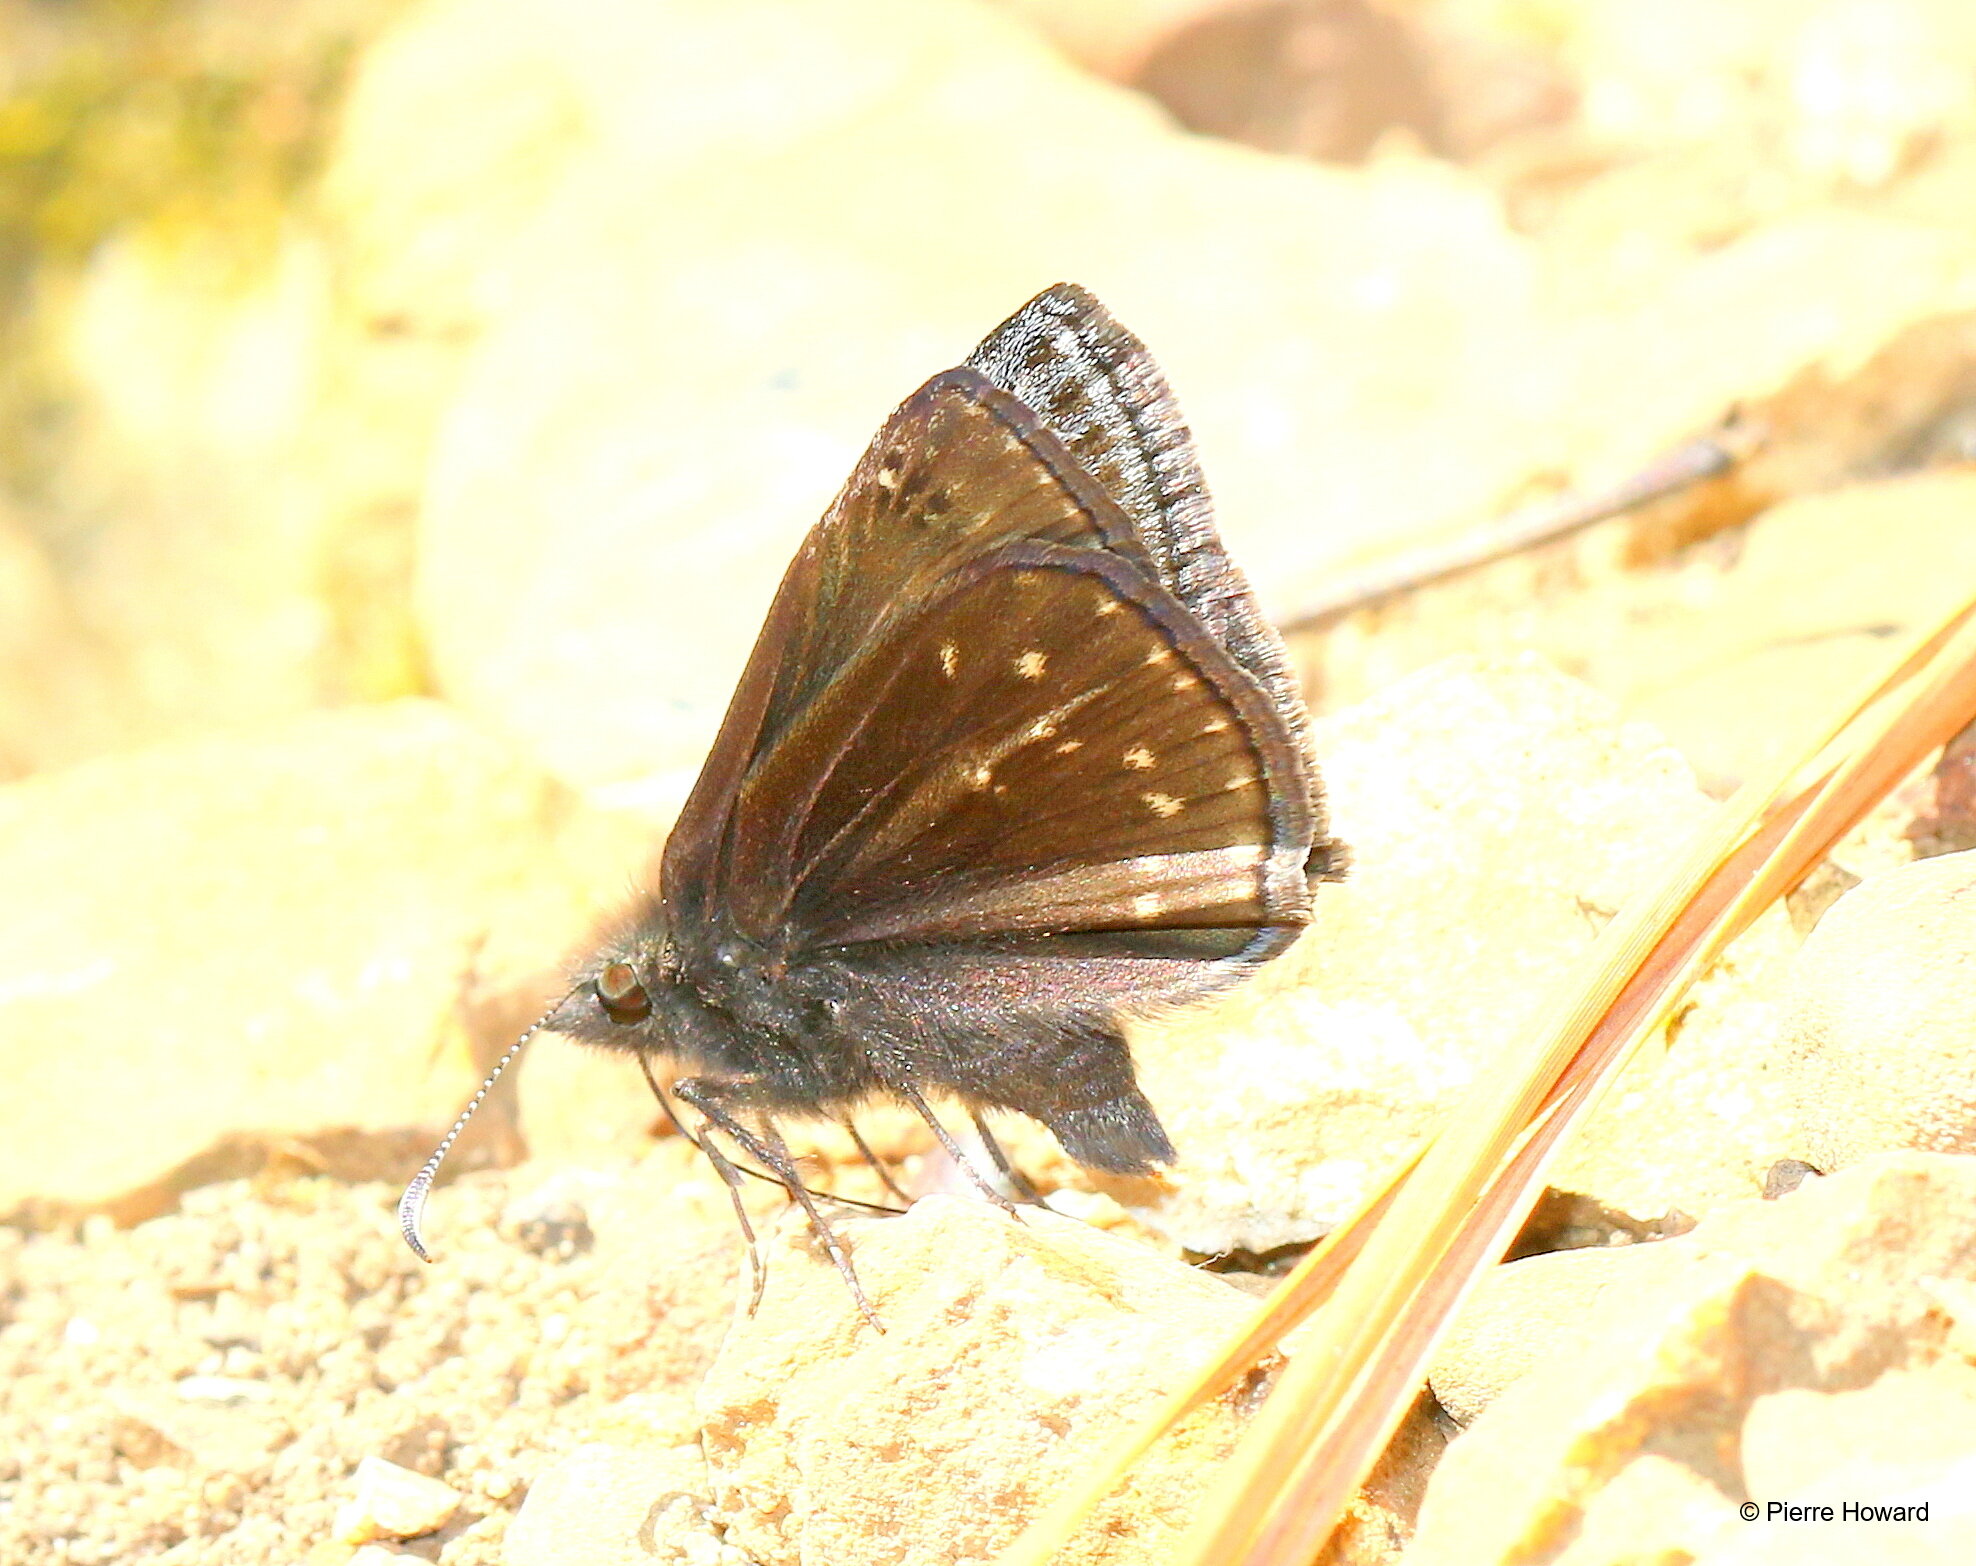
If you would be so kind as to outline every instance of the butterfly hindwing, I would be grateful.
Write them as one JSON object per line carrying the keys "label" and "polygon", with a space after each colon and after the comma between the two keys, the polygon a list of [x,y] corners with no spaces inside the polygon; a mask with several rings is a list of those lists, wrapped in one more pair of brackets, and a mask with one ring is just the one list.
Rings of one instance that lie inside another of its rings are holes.
{"label": "butterfly hindwing", "polygon": [[[951,940],[1079,931],[1296,927],[1306,906],[1300,868],[1311,825],[1299,754],[1262,693],[1164,590],[1129,563],[1102,552],[1024,543],[1004,547],[955,574],[942,595],[880,642],[847,677],[865,711],[857,725],[823,729],[844,735],[793,843],[787,925],[805,947],[877,940]],[[737,809],[744,822],[782,787],[772,767],[744,787]]]}

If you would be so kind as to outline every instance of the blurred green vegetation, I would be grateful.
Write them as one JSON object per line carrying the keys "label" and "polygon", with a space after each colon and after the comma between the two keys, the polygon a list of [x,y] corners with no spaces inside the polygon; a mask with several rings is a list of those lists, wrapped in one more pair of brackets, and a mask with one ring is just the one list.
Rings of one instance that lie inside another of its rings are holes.
{"label": "blurred green vegetation", "polygon": [[194,0],[17,0],[0,17],[21,40],[0,90],[0,480],[17,494],[32,494],[64,422],[65,391],[42,336],[47,317],[98,246],[111,236],[135,232],[162,244],[199,242],[203,264],[249,276],[271,255],[283,226],[318,170],[359,39],[354,14],[348,27],[326,26],[318,13],[305,28],[284,24],[278,7],[268,26],[217,39]]}

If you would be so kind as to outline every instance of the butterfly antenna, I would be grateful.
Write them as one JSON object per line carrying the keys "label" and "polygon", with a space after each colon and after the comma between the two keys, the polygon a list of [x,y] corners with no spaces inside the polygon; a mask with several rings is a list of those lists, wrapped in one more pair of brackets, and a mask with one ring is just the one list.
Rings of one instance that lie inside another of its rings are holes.
{"label": "butterfly antenna", "polygon": [[434,1260],[423,1242],[421,1224],[425,1202],[438,1170],[454,1143],[496,1082],[529,1041],[577,990],[573,989],[561,997],[519,1036],[498,1060],[425,1164],[409,1183],[398,1203],[397,1212],[401,1233],[411,1250],[428,1264]]}

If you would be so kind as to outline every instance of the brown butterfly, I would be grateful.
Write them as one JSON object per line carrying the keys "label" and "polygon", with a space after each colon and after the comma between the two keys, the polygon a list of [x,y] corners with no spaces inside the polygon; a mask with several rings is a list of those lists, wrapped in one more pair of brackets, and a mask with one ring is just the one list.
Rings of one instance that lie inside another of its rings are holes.
{"label": "brown butterfly", "polygon": [[[991,1158],[1010,1173],[980,1111],[1017,1110],[1047,1125],[1076,1161],[1108,1173],[1144,1174],[1176,1154],[1136,1079],[1120,1018],[1225,988],[1283,950],[1310,919],[1312,886],[1343,873],[1344,852],[1328,834],[1303,708],[1284,649],[1219,541],[1188,431],[1149,352],[1084,290],[1061,284],[1024,305],[960,366],[930,379],[890,417],[787,571],[705,766],[667,842],[659,883],[539,1026],[637,1056],[664,1103],[651,1061],[682,1068],[670,1091],[767,1170],[802,1204],[869,1320],[877,1320],[774,1124],[786,1113],[845,1117],[869,1099],[904,1099],[992,1197],[931,1108],[929,1094],[949,1094],[968,1107]],[[465,1114],[400,1202],[401,1224],[416,1251],[423,1197]],[[736,1169],[704,1134],[699,1141],[732,1186]],[[483,1083],[472,1110],[533,1028]]]}

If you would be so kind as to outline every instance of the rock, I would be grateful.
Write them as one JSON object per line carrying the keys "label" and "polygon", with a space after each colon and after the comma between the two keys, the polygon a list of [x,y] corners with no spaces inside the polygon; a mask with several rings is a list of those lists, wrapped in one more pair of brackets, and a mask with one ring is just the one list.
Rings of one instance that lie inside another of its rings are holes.
{"label": "rock", "polygon": [[409,1566],[415,1562],[423,1562],[426,1557],[393,1550],[385,1546],[376,1544],[366,1544],[357,1548],[347,1559],[347,1566]]}
{"label": "rock", "polygon": [[[700,1394],[716,1515],[727,1540],[763,1566],[825,1560],[845,1566],[929,1560],[986,1562],[1130,1423],[1144,1417],[1197,1363],[1201,1345],[1233,1330],[1251,1306],[1224,1281],[1033,1208],[1016,1220],[977,1200],[927,1197],[898,1219],[837,1219],[885,1334],[866,1326],[829,1261],[817,1254],[796,1214],[766,1244],[767,1289],[758,1312],[737,1319]],[[1191,1416],[1079,1536],[1065,1559],[1117,1562],[1165,1561],[1249,1406],[1246,1391]]]}
{"label": "rock", "polygon": [[68,666],[69,683],[91,674],[102,682],[86,694],[119,721],[121,733],[105,736],[87,716],[62,716],[35,748],[40,766],[201,732],[224,732],[304,713],[340,693],[334,618],[320,581],[328,517],[302,476],[328,331],[331,265],[321,245],[298,231],[270,257],[243,258],[230,240],[210,233],[175,241],[143,233],[120,233],[100,246],[75,291],[66,330],[76,478],[61,496],[68,526],[42,524],[58,537],[88,518],[87,546],[64,548],[64,596],[95,658]]}
{"label": "rock", "polygon": [[632,1055],[590,1048],[553,1034],[534,1041],[516,1064],[512,1090],[518,1127],[531,1157],[594,1165],[617,1157],[634,1156],[650,1147],[653,1130],[665,1120]]}
{"label": "rock", "polygon": [[[1749,423],[1765,432],[1760,448],[1731,474],[1562,544],[1457,576],[1366,612],[1291,633],[1292,647],[1333,709],[1375,695],[1396,677],[1457,653],[1503,656],[1533,650],[1614,698],[1624,716],[1653,723],[1691,760],[1708,792],[1722,798],[1831,716],[1833,706],[1883,672],[1903,641],[1947,613],[1972,554],[1966,516],[1976,485],[1958,453],[1969,411],[1959,380],[1976,349],[1976,313],[1915,318],[1880,346],[1834,352],[1834,363],[1806,369],[1746,405]],[[1881,266],[1906,267],[1891,255],[1857,263],[1862,292]],[[1725,300],[1716,313],[1748,321],[1750,312]],[[1887,472],[1932,463],[1942,466],[1889,479]],[[1867,537],[1887,539],[1885,549],[1861,549]]]}
{"label": "rock", "polygon": [[[1531,29],[1485,7],[1450,19],[1589,77],[1592,126],[1633,153],[1645,126],[1675,126],[1705,150],[1753,140],[1741,164],[1675,173],[1669,199],[1643,198],[1610,152],[1572,164],[1591,209],[1529,241],[1482,179],[1395,149],[1361,171],[1320,170],[1178,134],[1140,98],[1076,73],[1016,20],[965,2],[644,6],[587,0],[575,28],[539,0],[431,1],[394,12],[381,39],[369,5],[312,6],[282,45],[309,62],[358,41],[347,104],[304,93],[298,163],[326,163],[321,189],[261,214],[275,239],[247,244],[229,210],[106,233],[87,269],[42,292],[66,429],[24,548],[0,547],[0,599],[24,610],[1,643],[0,768],[24,772],[141,740],[282,717],[325,701],[422,689],[424,639],[443,687],[581,780],[696,763],[778,572],[884,411],[1036,288],[1064,274],[1095,285],[1155,345],[1192,413],[1234,545],[1276,607],[1292,610],[1349,563],[1486,519],[1519,500],[1618,478],[1738,402],[1771,433],[1758,462],[1690,510],[1721,522],[1861,467],[1910,462],[1958,400],[1968,313],[1969,171],[1929,150],[1965,135],[1966,114],[1940,96],[1969,51],[1951,0],[1909,0],[1893,22],[1841,7],[1713,29],[1690,98],[1679,29],[1598,9]],[[1121,59],[1214,7],[1180,1],[1104,8],[1058,26]],[[909,194],[918,231],[971,234],[969,267],[862,219]],[[1924,177],[1937,183],[1896,211],[1891,192]],[[719,592],[680,596],[674,583],[720,579]],[[1861,178],[1890,200],[1860,211]]]}
{"label": "rock", "polygon": [[1912,843],[1915,857],[1929,857],[1976,848],[1976,723],[1972,723],[1947,742],[1922,788],[1923,796],[1904,835]]}
{"label": "rock", "polygon": [[1081,65],[1108,79],[1123,81],[1136,75],[1148,55],[1162,41],[1225,8],[1227,0],[1101,0],[1072,7],[1054,5],[1048,0],[993,0],[997,7],[1020,17]]}
{"label": "rock", "polygon": [[505,1566],[644,1566],[655,1561],[683,1566],[749,1566],[743,1553],[722,1542],[707,1520],[707,1466],[696,1444],[656,1451],[592,1441],[544,1471],[530,1488],[526,1502],[504,1536]]}
{"label": "rock", "polygon": [[[1764,1545],[1735,1509],[1743,1503],[1932,1503],[1927,1550],[1976,1538],[1965,1463],[1976,1409],[1976,1381],[1961,1350],[1955,1314],[1976,1297],[1976,1158],[1907,1153],[1883,1156],[1775,1202],[1744,1203],[1703,1221],[1691,1234],[1656,1245],[1517,1262],[1483,1285],[1469,1316],[1529,1315],[1514,1332],[1531,1364],[1449,1448],[1429,1487],[1408,1562],[1570,1561],[1575,1566],[1651,1558],[1751,1561],[1801,1558]],[[1486,1355],[1505,1336],[1466,1320],[1443,1355]],[[1434,1376],[1472,1385],[1492,1372],[1473,1365]],[[1579,1273],[1571,1290],[1548,1298],[1542,1281]],[[1871,1538],[1897,1539],[1889,1524],[1872,1524]]]}
{"label": "rock", "polygon": [[1792,1085],[1803,1127],[1802,1156],[1822,1171],[1844,1167],[1876,1152],[1902,1148],[1976,1152],[1976,1016],[1970,1005],[1976,990],[1976,851],[1916,861],[1868,879],[1833,906],[1805,944],[1794,976],[1786,1026]]}
{"label": "rock", "polygon": [[444,1483],[370,1455],[359,1462],[354,1478],[356,1497],[337,1513],[336,1533],[339,1538],[358,1545],[379,1537],[411,1538],[439,1531],[452,1517],[460,1504],[460,1494]]}
{"label": "rock", "polygon": [[0,715],[0,782],[22,776],[42,766],[115,747],[120,736],[120,720],[128,717],[102,698],[106,681],[100,651],[82,626],[49,553],[8,507],[0,505]]}
{"label": "rock", "polygon": [[1498,1267],[1486,1276],[1435,1356],[1429,1383],[1443,1408],[1461,1425],[1471,1424],[1503,1390],[1540,1365],[1577,1351],[1601,1331],[1604,1320],[1621,1302],[1674,1284],[1694,1254],[1694,1248],[1669,1241],[1607,1249],[1591,1247],[1540,1254]]}
{"label": "rock", "polygon": [[1649,1227],[1675,1228],[1724,1204],[1762,1194],[1771,1170],[1794,1147],[1797,1123],[1778,1039],[1781,990],[1799,942],[1784,908],[1768,909],[1684,995],[1658,1040],[1650,1039],[1611,1088],[1603,1104],[1560,1152],[1546,1176],[1552,1187],[1591,1195],[1601,1204]]}
{"label": "rock", "polygon": [[1364,0],[1254,5],[1233,0],[1170,30],[1152,46],[1131,79],[1189,129],[1270,151],[1328,161],[1361,162],[1382,146],[1401,144],[1446,152],[1449,145],[1429,35],[1406,19]]}
{"label": "rock", "polygon": [[1976,28],[1956,0],[1825,0],[1818,4],[1748,3],[1726,10],[1696,0],[1643,9],[1601,2],[1576,9],[1562,30],[1565,48],[1584,74],[1586,116],[1600,132],[1634,141],[1703,140],[1783,119],[1775,141],[1803,174],[1838,188],[1883,186],[1949,130],[1966,128],[1972,108],[1965,75],[1976,59]]}
{"label": "rock", "polygon": [[1863,691],[1901,647],[1952,611],[1976,576],[1976,530],[1967,525],[1976,500],[1976,473],[1965,468],[1849,487],[1788,502],[1765,513],[1747,530],[1736,567],[1693,610],[1666,615],[1630,638],[1625,668],[1616,659],[1592,677],[1631,713],[1656,724],[1710,779],[1739,783],[1805,740],[1847,695]]}
{"label": "rock", "polygon": [[[1266,1250],[1320,1236],[1347,1214],[1373,1181],[1433,1130],[1479,1071],[1520,1040],[1551,987],[1629,894],[1651,881],[1701,824],[1710,808],[1681,759],[1645,727],[1620,725],[1605,700],[1540,663],[1454,660],[1394,685],[1384,696],[1319,723],[1317,747],[1339,834],[1353,852],[1349,879],[1318,891],[1314,926],[1291,950],[1226,999],[1132,1031],[1139,1072],[1182,1157],[1160,1182],[1105,1182],[1136,1215],[1191,1251]],[[1699,1189],[1757,1190],[1764,1153],[1752,1150],[1746,1176],[1741,1142],[1714,1151],[1701,1138],[1680,1143],[1684,1160],[1658,1161],[1646,1198],[1660,1210]],[[1683,1027],[1704,1040],[1712,1024],[1705,1005]]]}
{"label": "rock", "polygon": [[[0,536],[20,525],[52,580],[14,616],[14,560],[0,547],[0,775],[63,765],[129,746],[276,721],[373,685],[346,661],[335,580],[347,551],[337,529],[343,475],[370,467],[353,449],[324,452],[323,390],[339,378],[333,258],[301,195],[324,152],[346,63],[381,20],[369,0],[330,0],[241,27],[226,19],[190,28],[160,11],[93,20],[53,13],[27,24],[6,102],[35,149],[9,186],[9,228],[23,238],[0,290],[11,326],[0,391]],[[411,684],[401,664],[387,694]]]}
{"label": "rock", "polygon": [[[502,247],[500,306],[447,418],[420,527],[422,613],[444,693],[533,743],[562,775],[591,782],[699,761],[777,578],[886,412],[1038,289],[1064,275],[1092,286],[1153,344],[1189,407],[1237,556],[1291,571],[1372,549],[1516,482],[1529,446],[1496,421],[1522,418],[1523,403],[1474,390],[1473,371],[1527,354],[1534,304],[1528,256],[1476,184],[1420,161],[1352,173],[1273,160],[1174,132],[1142,99],[1080,76],[1014,22],[951,0],[902,10],[873,0],[818,11],[771,0],[667,8],[597,5],[583,30],[540,24],[528,0],[507,0],[502,20],[454,6],[415,9],[353,97],[350,143],[391,151],[337,180],[349,200],[396,211],[456,169],[419,163],[422,150],[485,141],[470,118],[511,100],[503,85],[526,74],[591,130],[572,150],[566,120],[528,108],[530,170],[554,169],[538,214]],[[918,231],[975,234],[968,268],[945,267],[858,216],[906,202]],[[741,59],[752,87],[737,95],[705,63]],[[1266,230],[1268,246],[1229,248],[1218,235]],[[442,208],[498,208],[463,191]],[[461,272],[453,294],[473,298],[475,272]],[[1445,460],[1408,461],[1425,443]],[[506,164],[489,173],[506,201]],[[418,90],[443,74],[443,98]]]}
{"label": "rock", "polygon": [[112,1395],[120,1418],[114,1435],[118,1454],[136,1467],[169,1466],[265,1479],[268,1456],[289,1433],[278,1419],[236,1408],[201,1406],[180,1386],[177,1395],[146,1389],[125,1389]]}
{"label": "rock", "polygon": [[[620,887],[637,833],[583,807],[557,785],[435,704],[411,703],[310,718],[262,737],[187,744],[28,779],[0,793],[0,1061],[17,1100],[52,1112],[18,1116],[0,1151],[0,1212],[107,1212],[127,1222],[163,1209],[186,1186],[259,1166],[275,1153],[305,1168],[404,1177],[464,1102],[488,1060],[539,1004],[544,975]],[[499,1142],[499,1108],[481,1133]]]}

